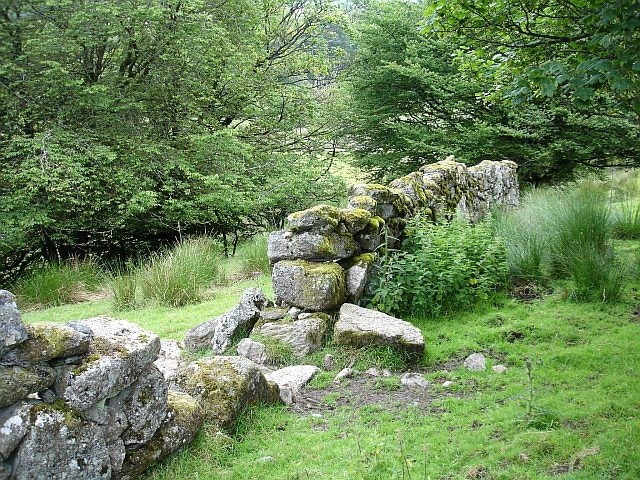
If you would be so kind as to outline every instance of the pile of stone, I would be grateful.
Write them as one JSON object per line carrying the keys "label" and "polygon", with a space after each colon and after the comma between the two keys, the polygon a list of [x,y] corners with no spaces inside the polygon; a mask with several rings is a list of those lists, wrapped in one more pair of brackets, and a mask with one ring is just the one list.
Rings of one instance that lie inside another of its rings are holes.
{"label": "pile of stone", "polygon": [[12,293],[1,290],[0,299],[0,479],[66,478],[91,479],[133,478],[153,463],[167,456],[192,440],[203,421],[202,409],[193,397],[169,390],[162,374],[154,364],[160,350],[160,341],[157,336],[129,323],[101,317],[68,324],[44,323],[24,326]]}
{"label": "pile of stone", "polygon": [[519,192],[515,163],[508,161],[497,162],[487,161],[471,168],[450,159],[424,166],[418,171],[393,181],[388,186],[376,184],[354,184],[349,187],[347,208],[322,205],[288,215],[286,229],[271,233],[268,244],[268,255],[273,268],[273,284],[276,304],[300,309],[311,312],[337,310],[345,302],[359,305],[380,246],[397,246],[407,219],[419,213],[436,221],[458,213],[474,222],[480,220],[494,205],[515,206],[518,202]]}

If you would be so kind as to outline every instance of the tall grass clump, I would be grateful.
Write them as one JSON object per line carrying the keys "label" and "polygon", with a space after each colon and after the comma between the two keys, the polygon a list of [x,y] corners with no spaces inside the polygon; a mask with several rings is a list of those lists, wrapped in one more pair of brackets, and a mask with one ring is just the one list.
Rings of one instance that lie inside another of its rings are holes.
{"label": "tall grass clump", "polygon": [[640,199],[630,197],[613,205],[614,231],[615,236],[620,239],[631,239],[635,240],[640,239]]}
{"label": "tall grass clump", "polygon": [[247,273],[260,272],[270,276],[271,269],[267,253],[268,237],[269,233],[262,233],[256,235],[239,245],[237,250],[236,255],[240,260],[242,270]]}
{"label": "tall grass clump", "polygon": [[434,224],[425,218],[418,216],[408,222],[406,230],[407,238],[403,245],[402,251],[390,252],[382,260],[376,271],[373,283],[371,303],[377,309],[391,314],[407,316],[429,316],[450,312],[471,306],[480,301],[489,300],[506,287],[508,270],[504,244],[487,225],[482,224],[474,226],[462,221]]}
{"label": "tall grass clump", "polygon": [[214,284],[223,282],[225,278],[222,248],[210,237],[198,237],[184,240],[169,249],[152,254],[145,262],[132,263],[117,273],[110,281],[110,285],[116,309],[128,309],[147,304],[177,307],[202,300],[206,290]]}
{"label": "tall grass clump", "polygon": [[200,301],[205,290],[214,283],[219,283],[223,278],[223,256],[221,248],[213,239],[206,237],[198,237],[182,241],[169,250],[153,254],[148,261],[137,273],[141,295],[144,301],[175,307]]}
{"label": "tall grass clump", "polygon": [[567,278],[571,280],[571,297],[580,301],[595,301],[610,302],[619,299],[625,273],[616,260],[612,244],[613,235],[611,210],[608,202],[606,190],[587,185],[565,190],[543,190],[531,192],[524,197],[520,208],[511,212],[498,213],[493,222],[497,234],[506,241],[511,280],[515,285],[527,283],[544,284],[550,280]]}
{"label": "tall grass clump", "polygon": [[34,270],[19,279],[12,288],[20,303],[25,307],[46,307],[73,303],[84,300],[87,294],[99,290],[104,278],[103,271],[95,261],[88,259],[73,259],[63,262],[52,262]]}

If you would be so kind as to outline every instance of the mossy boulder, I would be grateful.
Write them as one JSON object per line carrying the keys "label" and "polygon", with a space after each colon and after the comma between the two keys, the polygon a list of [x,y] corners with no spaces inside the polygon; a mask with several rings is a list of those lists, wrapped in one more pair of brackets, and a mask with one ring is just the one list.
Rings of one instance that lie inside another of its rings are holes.
{"label": "mossy boulder", "polygon": [[379,216],[386,220],[394,217],[408,215],[411,211],[411,201],[402,191],[386,186],[372,183],[370,184],[353,184],[349,186],[348,197],[370,197],[374,199],[376,203],[375,215]]}
{"label": "mossy boulder", "polygon": [[409,199],[410,203],[409,205],[411,213],[414,213],[421,208],[427,206],[429,197],[426,192],[425,187],[421,180],[423,176],[418,172],[412,172],[410,174],[395,180],[389,184],[390,187],[401,192]]}
{"label": "mossy boulder", "polygon": [[354,195],[348,197],[347,208],[354,209],[362,209],[367,211],[371,213],[371,215],[376,215],[377,202],[373,197],[366,195]]}
{"label": "mossy boulder", "polygon": [[180,389],[197,399],[203,410],[206,419],[222,428],[230,428],[239,415],[246,407],[261,404],[280,403],[277,385],[269,383],[264,377],[258,364],[240,356],[216,356],[193,362],[185,366],[178,375],[177,384]]}
{"label": "mossy boulder", "polygon": [[425,343],[424,338],[420,330],[408,322],[404,321],[383,313],[360,307],[356,305],[345,303],[340,310],[339,317],[334,328],[334,342],[339,345],[345,345],[358,348],[368,346],[391,346],[407,354],[410,358],[417,359],[423,355]]}
{"label": "mossy boulder", "polygon": [[27,339],[27,331],[19,313],[15,300],[15,296],[10,292],[6,290],[0,290],[0,358],[17,345],[23,342]]}
{"label": "mossy boulder", "polygon": [[21,402],[0,410],[0,463],[8,459],[28,431],[30,417],[31,405],[26,402]]}
{"label": "mossy boulder", "polygon": [[98,317],[82,321],[81,324],[90,329],[94,334],[87,357],[85,357],[80,365],[60,367],[55,387],[57,395],[65,400],[70,406],[79,410],[83,410],[106,398],[112,397],[133,383],[149,365],[157,359],[160,349],[160,340],[158,336],[131,323],[106,317]]}
{"label": "mossy boulder", "polygon": [[282,303],[311,311],[328,311],[336,308],[343,303],[346,297],[346,291],[345,272],[341,266],[336,263],[315,263],[302,260],[295,261],[280,261],[274,267],[272,276],[274,292],[277,303]]}
{"label": "mossy boulder", "polygon": [[11,361],[35,363],[48,361],[54,359],[82,355],[88,352],[92,336],[68,326],[55,323],[37,323],[27,325],[28,339],[20,344],[4,358]]}
{"label": "mossy boulder", "polygon": [[94,424],[83,420],[77,413],[62,402],[50,404],[38,404],[31,409],[31,418],[28,432],[16,451],[11,479],[20,480],[45,479],[82,479],[109,480],[112,472],[110,459],[101,428]]}
{"label": "mossy boulder", "polygon": [[294,356],[300,358],[321,349],[328,330],[330,320],[328,315],[319,312],[307,317],[290,322],[282,323],[267,323],[261,326],[257,333],[261,336],[272,338],[290,346]]}
{"label": "mossy boulder", "polygon": [[140,448],[128,450],[121,471],[112,477],[124,480],[130,480],[136,478],[149,467],[161,461],[193,441],[204,420],[204,413],[198,401],[190,395],[175,391],[169,391],[168,400],[168,410],[163,422],[151,440]]}
{"label": "mossy boulder", "polygon": [[273,232],[269,235],[267,254],[272,265],[282,260],[289,260],[302,259],[312,261],[330,261],[347,258],[356,253],[359,247],[351,234],[346,231],[342,233],[328,233],[306,232],[295,233],[285,230]]}
{"label": "mossy boulder", "polygon": [[298,232],[312,231],[322,233],[329,233],[337,230],[341,217],[341,212],[339,208],[328,205],[317,205],[306,210],[300,211],[290,214],[287,218],[286,229],[294,232]]}
{"label": "mossy boulder", "polygon": [[383,227],[384,228],[386,221],[379,216],[374,216],[369,221],[367,227],[357,234],[355,235],[355,239],[358,243],[361,249],[366,252],[372,252],[385,242]]}
{"label": "mossy boulder", "polygon": [[0,408],[6,407],[26,398],[29,394],[43,391],[55,383],[56,373],[54,369],[44,366],[4,366],[0,365]]}
{"label": "mossy boulder", "polygon": [[347,208],[340,210],[341,214],[341,221],[347,231],[352,234],[359,232],[366,228],[372,216],[371,212],[365,209],[359,208]]}
{"label": "mossy boulder", "polygon": [[121,437],[127,447],[135,448],[149,441],[152,437],[164,419],[167,409],[167,400],[168,388],[163,375],[154,365],[150,365],[135,382],[109,401],[109,407],[126,415],[127,423],[127,428],[122,432]]}

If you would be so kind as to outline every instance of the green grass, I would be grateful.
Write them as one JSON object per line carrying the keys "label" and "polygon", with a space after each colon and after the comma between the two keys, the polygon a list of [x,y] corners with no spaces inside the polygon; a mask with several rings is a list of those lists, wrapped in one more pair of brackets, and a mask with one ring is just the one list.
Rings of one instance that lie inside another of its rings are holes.
{"label": "green grass", "polygon": [[[318,416],[296,414],[284,407],[265,407],[249,410],[229,436],[216,434],[211,426],[203,429],[194,443],[144,475],[149,480],[214,478],[219,479],[424,479],[457,478],[528,479],[631,479],[640,478],[640,376],[640,324],[633,313],[640,303],[640,285],[636,278],[617,304],[566,302],[561,292],[530,304],[507,300],[501,308],[484,308],[448,317],[411,319],[424,333],[427,347],[423,365],[433,386],[427,393],[441,395],[428,410],[412,407],[389,409],[371,405],[358,408],[338,407],[336,394],[327,394],[323,404],[336,407]],[[188,328],[231,307],[242,290],[255,284],[250,280],[220,292],[213,301],[179,308],[154,307],[118,314],[166,337],[180,339]],[[110,312],[108,300],[25,313],[25,321],[71,320]],[[474,351],[485,353],[490,367],[501,362],[509,369],[503,374],[469,372],[461,368],[443,369],[443,364],[461,360]],[[327,352],[335,354],[335,371],[354,359],[354,351],[340,353],[334,345],[312,357],[319,360]],[[395,361],[392,356],[368,352],[357,359],[359,368]],[[629,241],[616,244],[629,260],[638,253],[638,243]],[[330,384],[335,372],[326,372],[312,386],[322,389]],[[398,384],[395,379],[380,382],[378,391],[397,392]],[[445,379],[454,382],[447,396],[440,385]],[[532,370],[529,376],[526,359],[531,359]]]}
{"label": "green grass", "polygon": [[256,235],[240,244],[237,249],[236,254],[237,259],[240,263],[240,267],[239,271],[249,275],[255,272],[259,272],[268,275],[272,272],[267,254],[268,232]]}
{"label": "green grass", "polygon": [[80,301],[85,298],[87,293],[96,292],[100,287],[104,273],[95,261],[87,260],[71,260],[66,262],[53,262],[32,271],[20,279],[12,289],[13,293],[17,296],[19,304],[24,308],[39,308],[58,305]]}
{"label": "green grass", "polygon": [[[145,478],[154,480],[210,478],[225,479],[435,479],[446,478],[539,479],[560,477],[570,479],[634,479],[640,477],[640,377],[636,374],[640,368],[640,324],[632,321],[632,312],[640,299],[637,282],[621,304],[567,303],[559,294],[528,305],[509,300],[502,308],[478,311],[445,318],[413,320],[424,332],[427,345],[425,363],[434,394],[444,390],[438,385],[445,379],[455,382],[450,395],[439,398],[427,411],[408,406],[390,410],[373,405],[356,408],[341,407],[323,413],[321,417],[295,414],[283,407],[264,407],[249,411],[233,438],[216,436],[203,431],[195,443],[147,474]],[[505,374],[469,372],[461,368],[445,372],[438,365],[464,357],[475,350],[487,354],[490,366],[501,362],[509,368]],[[397,378],[380,382],[379,390],[397,391]],[[336,394],[326,396],[324,404],[336,406]],[[330,375],[325,375],[316,387],[327,386]],[[532,359],[531,376],[527,372],[526,358]],[[260,460],[269,455],[274,461]]]}
{"label": "green grass", "polygon": [[25,312],[22,316],[25,322],[30,323],[45,321],[65,322],[102,315],[106,315],[116,318],[130,321],[165,338],[178,340],[182,340],[186,332],[194,326],[205,321],[210,318],[226,312],[238,302],[243,291],[248,288],[257,287],[261,288],[268,296],[272,296],[271,278],[263,275],[253,279],[244,280],[228,286],[223,286],[216,289],[214,298],[200,303],[177,308],[153,305],[146,306],[133,310],[115,310],[112,300],[108,299],[60,306],[47,309]]}

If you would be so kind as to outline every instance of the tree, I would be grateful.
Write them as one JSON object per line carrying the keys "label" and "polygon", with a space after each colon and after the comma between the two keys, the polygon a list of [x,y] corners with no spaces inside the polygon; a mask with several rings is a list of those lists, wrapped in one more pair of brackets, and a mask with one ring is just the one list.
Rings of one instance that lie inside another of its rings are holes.
{"label": "tree", "polygon": [[343,184],[326,173],[328,157],[324,149],[332,134],[321,105],[330,90],[332,64],[326,31],[341,18],[326,0],[229,0],[120,1],[6,0],[0,3],[0,218],[0,254],[8,267],[24,268],[26,259],[40,256],[58,258],[76,254],[94,253],[119,256],[143,252],[186,234],[205,232],[226,240],[281,221],[286,213],[335,196]]}
{"label": "tree", "polygon": [[421,165],[439,160],[450,154],[467,163],[474,164],[484,160],[509,159],[518,163],[521,179],[536,184],[561,181],[571,178],[581,167],[600,167],[610,165],[637,165],[640,128],[632,118],[615,108],[615,101],[603,94],[592,100],[592,109],[581,109],[561,98],[552,103],[533,99],[519,105],[494,101],[484,94],[492,88],[491,80],[460,67],[455,59],[465,39],[448,32],[426,36],[420,30],[425,4],[398,0],[391,2],[371,2],[355,26],[357,49],[353,66],[349,74],[350,114],[346,116],[345,131],[351,139],[359,163],[380,178],[393,178],[417,169]]}
{"label": "tree", "polygon": [[464,0],[446,1],[436,0],[429,3],[426,11],[428,19],[428,32],[450,31],[465,37],[465,47],[459,51],[460,60],[485,74],[491,75],[504,96],[519,102],[535,97],[551,98],[555,95],[565,96],[582,105],[602,94],[614,100],[616,108],[640,114],[640,0],[552,0],[548,1],[478,0],[470,1]]}

